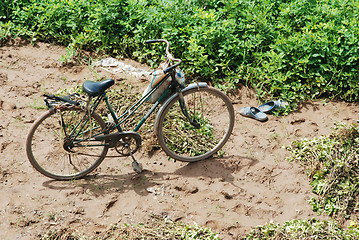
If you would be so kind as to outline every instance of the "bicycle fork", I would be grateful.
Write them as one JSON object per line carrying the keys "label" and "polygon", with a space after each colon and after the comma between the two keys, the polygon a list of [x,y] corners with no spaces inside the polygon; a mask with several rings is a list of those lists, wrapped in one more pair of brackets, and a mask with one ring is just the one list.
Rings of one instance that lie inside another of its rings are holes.
{"label": "bicycle fork", "polygon": [[197,119],[191,119],[191,118],[188,113],[187,107],[181,89],[178,88],[177,90],[179,97],[179,101],[181,109],[182,112],[187,119],[188,119],[192,126],[193,126],[197,129],[201,128],[200,127],[200,124],[195,120]]}

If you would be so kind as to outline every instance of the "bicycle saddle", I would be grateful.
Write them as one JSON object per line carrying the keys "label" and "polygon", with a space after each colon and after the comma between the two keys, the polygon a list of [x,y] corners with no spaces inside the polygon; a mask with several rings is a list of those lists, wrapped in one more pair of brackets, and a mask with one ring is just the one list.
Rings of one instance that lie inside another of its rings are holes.
{"label": "bicycle saddle", "polygon": [[84,91],[90,96],[98,96],[102,94],[105,90],[114,84],[114,80],[112,79],[109,79],[98,82],[88,81],[86,81],[84,82],[83,87]]}

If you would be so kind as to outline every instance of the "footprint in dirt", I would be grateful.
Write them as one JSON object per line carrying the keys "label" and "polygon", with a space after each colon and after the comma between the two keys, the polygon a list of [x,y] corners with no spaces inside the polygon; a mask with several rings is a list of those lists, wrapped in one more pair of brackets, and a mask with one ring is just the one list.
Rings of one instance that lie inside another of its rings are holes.
{"label": "footprint in dirt", "polygon": [[259,162],[257,159],[249,157],[237,156],[227,156],[229,157],[217,158],[213,158],[202,161],[189,164],[175,171],[174,174],[183,176],[194,177],[206,177],[214,179],[222,179],[228,182],[232,182],[234,180],[232,174],[238,172],[244,168],[251,168]]}

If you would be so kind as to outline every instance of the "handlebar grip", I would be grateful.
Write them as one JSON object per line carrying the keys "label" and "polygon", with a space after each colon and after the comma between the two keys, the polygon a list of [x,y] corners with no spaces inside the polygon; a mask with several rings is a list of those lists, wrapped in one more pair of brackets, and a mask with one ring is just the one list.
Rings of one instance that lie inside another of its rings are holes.
{"label": "handlebar grip", "polygon": [[166,74],[178,66],[180,64],[177,64],[173,65],[162,71]]}
{"label": "handlebar grip", "polygon": [[166,74],[172,70],[176,67],[178,67],[174,65],[162,71],[165,73]]}
{"label": "handlebar grip", "polygon": [[182,60],[180,59],[172,59],[179,62],[177,62],[177,63],[171,66],[164,70],[162,71],[166,74],[174,69],[181,64]]}
{"label": "handlebar grip", "polygon": [[157,39],[153,39],[155,40],[146,40],[145,43],[147,44],[161,42]]}

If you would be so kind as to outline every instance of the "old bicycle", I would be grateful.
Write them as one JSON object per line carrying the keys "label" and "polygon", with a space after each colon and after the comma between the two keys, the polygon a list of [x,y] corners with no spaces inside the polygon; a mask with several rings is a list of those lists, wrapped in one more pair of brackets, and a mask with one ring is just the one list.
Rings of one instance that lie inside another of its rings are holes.
{"label": "old bicycle", "polygon": [[[162,42],[166,43],[166,66],[161,75],[154,78],[151,85],[139,100],[121,114],[115,112],[106,94],[106,90],[114,84],[114,80],[109,79],[98,82],[88,81],[84,82],[83,89],[86,94],[86,100],[79,100],[73,95],[63,97],[52,95],[45,95],[45,102],[49,109],[36,120],[31,127],[26,140],[26,150],[29,161],[36,170],[48,177],[59,180],[69,180],[83,177],[98,167],[107,155],[109,148],[114,148],[120,156],[131,156],[133,161],[132,165],[135,171],[140,173],[142,169],[134,157],[134,153],[141,147],[141,137],[137,132],[150,115],[158,109],[154,125],[154,132],[163,151],[169,156],[177,160],[191,162],[202,160],[212,156],[218,152],[227,141],[232,131],[234,123],[234,111],[230,100],[224,93],[202,82],[185,85],[178,67],[181,63],[181,59],[175,59],[169,52],[169,42],[163,39],[145,41],[148,43]],[[153,105],[149,111],[145,114],[132,131],[124,131],[121,124],[132,116],[140,106],[152,98]],[[111,116],[112,121],[104,120],[96,110],[101,102],[105,102]]]}

